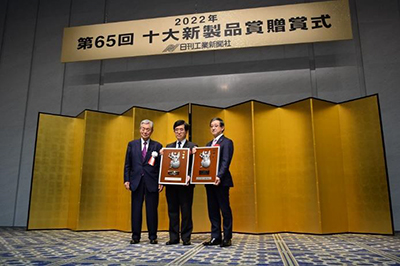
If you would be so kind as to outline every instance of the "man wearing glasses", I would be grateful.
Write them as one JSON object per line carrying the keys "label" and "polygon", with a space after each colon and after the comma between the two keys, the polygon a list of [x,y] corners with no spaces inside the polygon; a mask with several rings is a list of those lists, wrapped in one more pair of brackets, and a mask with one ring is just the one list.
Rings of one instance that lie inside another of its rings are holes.
{"label": "man wearing glasses", "polygon": [[[166,185],[166,196],[168,205],[169,225],[169,241],[166,242],[166,245],[171,245],[178,244],[181,238],[184,245],[191,245],[191,234],[193,229],[192,214],[192,205],[193,201],[194,185],[189,185],[190,176],[187,176],[186,185]],[[173,128],[176,137],[176,141],[167,145],[166,148],[190,148],[190,153],[192,153],[192,149],[197,145],[191,142],[186,139],[189,128],[189,125],[183,120],[179,120],[174,123]],[[191,172],[191,166],[192,154],[189,159],[189,175]],[[182,217],[181,226],[179,225],[180,220],[180,212]]]}

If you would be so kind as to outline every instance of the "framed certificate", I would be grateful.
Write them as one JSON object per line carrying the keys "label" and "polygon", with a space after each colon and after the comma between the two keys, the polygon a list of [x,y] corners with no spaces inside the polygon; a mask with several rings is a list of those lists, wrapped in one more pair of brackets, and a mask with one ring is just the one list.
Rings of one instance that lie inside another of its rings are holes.
{"label": "framed certificate", "polygon": [[209,147],[197,147],[196,150],[197,150],[195,154],[193,154],[193,160],[191,180],[191,184],[211,184],[215,183],[216,177],[218,173],[219,159],[219,152],[220,146],[211,146]]}
{"label": "framed certificate", "polygon": [[159,184],[168,185],[166,184],[181,185],[186,185],[186,178],[188,174],[189,162],[189,148],[163,148],[163,154],[161,157],[160,169],[159,174]]}

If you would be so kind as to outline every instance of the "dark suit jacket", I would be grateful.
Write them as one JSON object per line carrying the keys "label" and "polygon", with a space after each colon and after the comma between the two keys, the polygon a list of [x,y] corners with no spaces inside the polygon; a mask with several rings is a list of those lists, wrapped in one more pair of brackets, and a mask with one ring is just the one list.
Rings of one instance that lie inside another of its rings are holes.
{"label": "dark suit jacket", "polygon": [[[191,142],[187,140],[186,141],[183,147],[181,148],[190,148],[190,150],[194,147],[198,145],[196,144]],[[189,160],[189,166],[188,173],[189,177],[191,175],[192,163],[192,159],[193,155],[190,155]],[[168,148],[175,148],[176,146],[176,141],[172,143],[171,143],[166,146]]]}
{"label": "dark suit jacket", "polygon": [[[234,148],[232,140],[222,135],[216,144],[219,145],[220,149],[219,167],[217,176],[219,177],[221,181],[220,185],[223,186],[233,187],[233,182],[231,174],[229,170],[229,169],[231,162],[233,156]],[[211,146],[212,145],[212,141],[211,141],[205,145],[207,146]]]}
{"label": "dark suit jacket", "polygon": [[[125,163],[124,176],[124,182],[130,181],[130,189],[135,192],[142,178],[148,191],[151,192],[158,192],[158,180],[160,164],[160,157],[159,152],[162,147],[160,143],[151,139],[148,145],[146,156],[144,160],[142,160],[141,147],[141,139],[130,141],[127,148]],[[154,167],[147,163],[151,157],[153,151],[157,152],[158,155],[155,159]]]}

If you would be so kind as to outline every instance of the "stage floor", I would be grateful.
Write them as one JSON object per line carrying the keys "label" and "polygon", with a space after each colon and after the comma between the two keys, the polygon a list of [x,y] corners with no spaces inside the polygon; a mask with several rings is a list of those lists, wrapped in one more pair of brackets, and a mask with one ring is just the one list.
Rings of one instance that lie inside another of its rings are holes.
{"label": "stage floor", "polygon": [[193,234],[191,246],[178,245],[166,246],[165,243],[168,239],[168,232],[159,232],[159,244],[150,246],[146,233],[142,234],[142,241],[136,245],[129,245],[130,234],[116,231],[101,231],[77,232],[66,230],[51,230],[27,231],[22,228],[14,228],[0,227],[0,265],[144,265],[199,265],[204,264],[227,265],[400,265],[400,235],[390,236],[347,234],[322,236],[284,233],[261,235],[233,234],[233,246],[225,248],[214,247],[204,247],[201,243],[209,238],[207,234]]}

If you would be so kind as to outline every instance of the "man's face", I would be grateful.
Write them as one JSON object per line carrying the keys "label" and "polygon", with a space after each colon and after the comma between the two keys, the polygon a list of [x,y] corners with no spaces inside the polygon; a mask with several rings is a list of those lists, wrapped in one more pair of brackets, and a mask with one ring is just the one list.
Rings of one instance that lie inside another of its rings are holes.
{"label": "man's face", "polygon": [[142,139],[147,140],[149,139],[151,135],[153,130],[151,126],[149,125],[151,124],[143,124],[140,126],[140,130],[141,138],[144,138]]}
{"label": "man's face", "polygon": [[217,121],[213,121],[210,125],[210,129],[211,133],[214,137],[214,138],[221,134],[222,134],[222,133],[224,129],[225,128],[220,126],[220,121],[216,120]]}
{"label": "man's face", "polygon": [[182,141],[182,140],[186,139],[187,131],[185,129],[185,125],[181,125],[176,127],[175,127],[174,131],[176,138],[178,141]]}

